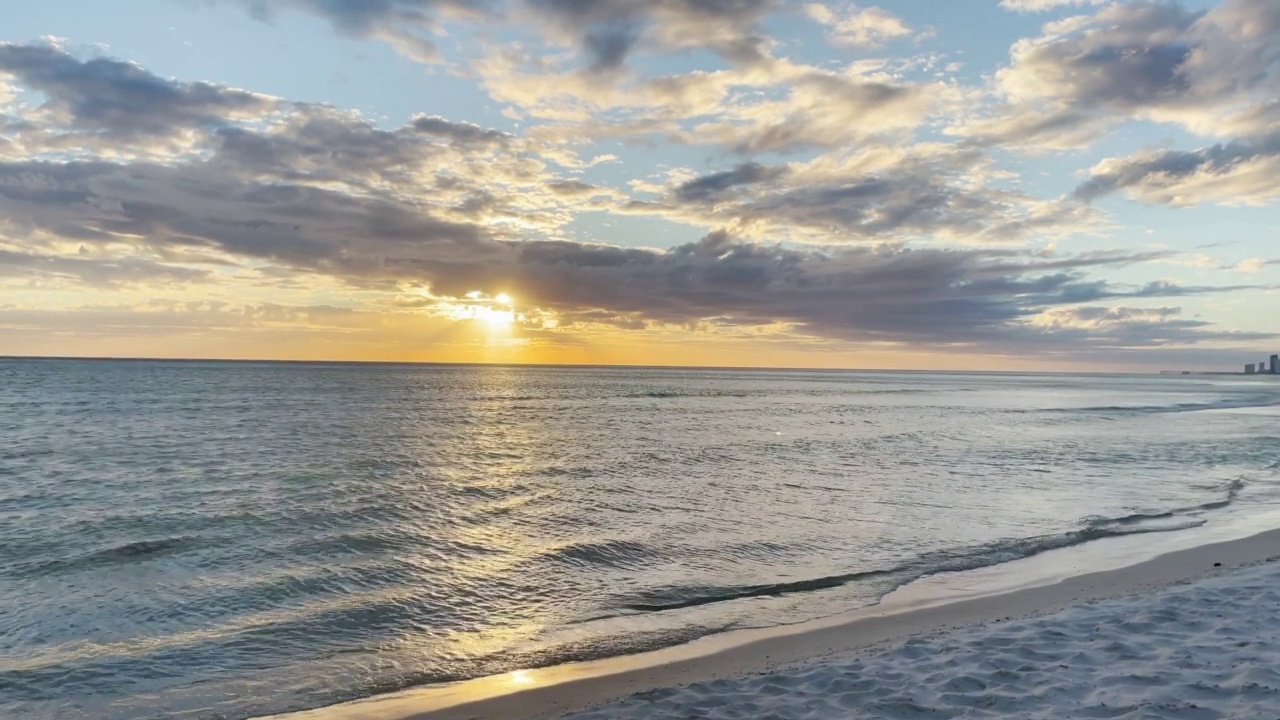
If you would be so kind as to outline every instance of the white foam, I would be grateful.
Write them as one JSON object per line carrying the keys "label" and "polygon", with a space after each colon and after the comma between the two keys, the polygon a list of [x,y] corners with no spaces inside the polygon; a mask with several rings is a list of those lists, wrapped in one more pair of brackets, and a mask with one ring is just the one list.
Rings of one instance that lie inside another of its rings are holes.
{"label": "white foam", "polygon": [[1007,622],[996,621],[909,639],[888,648],[817,661],[747,677],[700,682],[684,687],[652,690],[564,717],[574,720],[637,720],[662,717],[818,719],[835,718],[987,718],[1280,718],[1280,562],[1241,568],[1146,594],[1081,604],[1051,615]]}

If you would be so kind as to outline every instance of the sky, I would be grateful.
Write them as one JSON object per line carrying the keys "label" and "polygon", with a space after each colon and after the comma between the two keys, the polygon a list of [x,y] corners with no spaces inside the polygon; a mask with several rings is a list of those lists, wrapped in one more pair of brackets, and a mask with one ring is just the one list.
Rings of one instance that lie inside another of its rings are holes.
{"label": "sky", "polygon": [[774,0],[51,0],[7,6],[0,35],[0,355],[1019,370],[1236,370],[1280,348],[1280,6],[1275,0],[881,0],[879,4]]}

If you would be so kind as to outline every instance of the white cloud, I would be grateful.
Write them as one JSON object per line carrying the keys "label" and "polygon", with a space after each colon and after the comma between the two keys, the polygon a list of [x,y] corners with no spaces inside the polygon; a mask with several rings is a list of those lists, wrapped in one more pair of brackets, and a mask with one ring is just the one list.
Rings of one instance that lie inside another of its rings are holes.
{"label": "white cloud", "polygon": [[855,6],[850,8],[847,14],[841,17],[825,5],[812,3],[805,6],[805,12],[812,19],[830,28],[830,38],[834,43],[869,48],[875,48],[891,40],[913,36],[914,32],[901,18],[877,6],[860,9]]}
{"label": "white cloud", "polygon": [[1102,5],[1109,0],[1001,0],[1000,6],[1005,9],[1021,13],[1043,12],[1065,7],[1075,7],[1091,5]]}

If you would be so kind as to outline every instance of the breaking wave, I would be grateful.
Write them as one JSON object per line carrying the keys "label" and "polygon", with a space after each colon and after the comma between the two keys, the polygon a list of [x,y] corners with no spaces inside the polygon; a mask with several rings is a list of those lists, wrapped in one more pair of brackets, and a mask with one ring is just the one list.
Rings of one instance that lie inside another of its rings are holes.
{"label": "breaking wave", "polygon": [[997,541],[990,543],[924,553],[907,562],[891,567],[789,582],[725,587],[677,587],[644,594],[620,605],[618,609],[638,613],[660,612],[749,598],[770,597],[829,589],[856,583],[872,582],[883,583],[880,595],[924,577],[940,573],[971,570],[1030,557],[1052,550],[1069,547],[1105,538],[1148,533],[1174,532],[1198,527],[1206,522],[1198,513],[1226,507],[1236,500],[1246,483],[1237,478],[1222,487],[1226,494],[1222,499],[1184,508],[1152,513],[1136,513],[1112,518],[1093,516],[1084,518],[1079,529],[1060,533]]}

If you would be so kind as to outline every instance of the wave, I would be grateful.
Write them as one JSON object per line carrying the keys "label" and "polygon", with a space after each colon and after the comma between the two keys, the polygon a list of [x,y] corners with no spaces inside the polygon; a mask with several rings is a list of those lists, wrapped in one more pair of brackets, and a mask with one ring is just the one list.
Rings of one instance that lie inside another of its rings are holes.
{"label": "wave", "polygon": [[[791,396],[825,396],[840,397],[874,395],[912,395],[938,392],[938,388],[855,388],[843,389],[835,394],[805,389],[797,390],[782,390],[773,388],[765,392],[759,391],[725,390],[650,390],[622,394],[616,397],[631,399],[704,398],[737,398]],[[974,390],[967,388],[947,388],[946,393],[968,392]]]}
{"label": "wave", "polygon": [[574,565],[599,565],[625,569],[638,566],[645,562],[658,558],[660,553],[644,544],[621,540],[613,540],[596,543],[578,543],[558,548],[542,555],[540,559]]}
{"label": "wave", "polygon": [[53,455],[56,451],[51,448],[31,448],[29,449],[19,449],[0,452],[0,460],[16,460],[36,457]]}
{"label": "wave", "polygon": [[1074,408],[1059,408],[1058,412],[1068,412],[1156,414],[1194,412],[1198,411],[1268,407],[1280,407],[1280,398],[1273,394],[1227,399],[1204,403],[1179,403],[1171,405],[1133,406],[1105,406]]}
{"label": "wave", "polygon": [[726,397],[737,398],[745,398],[750,396],[747,392],[727,391],[646,391],[622,394],[618,397],[630,399],[651,398],[656,399],[689,397],[706,398]]}
{"label": "wave", "polygon": [[1136,513],[1119,517],[1090,516],[1081,521],[1082,528],[1061,533],[1002,540],[984,544],[924,553],[907,562],[891,567],[782,583],[719,587],[673,587],[643,594],[618,606],[619,610],[637,613],[661,612],[750,598],[771,597],[830,589],[856,583],[878,580],[886,581],[887,592],[919,579],[940,573],[971,570],[1030,557],[1052,550],[1069,547],[1105,538],[1139,534],[1181,531],[1201,526],[1207,521],[1194,514],[1226,507],[1236,500],[1245,486],[1243,479],[1237,479],[1220,487],[1227,492],[1223,499],[1157,513]]}
{"label": "wave", "polygon": [[76,556],[43,561],[30,561],[18,564],[15,571],[25,575],[40,576],[85,569],[92,569],[102,566],[146,561],[159,557],[184,551],[197,543],[198,538],[187,536],[174,537],[131,542],[85,553]]}
{"label": "wave", "polygon": [[1246,486],[1244,478],[1237,478],[1226,483],[1215,486],[1211,489],[1225,491],[1225,496],[1221,499],[1207,502],[1192,506],[1154,513],[1136,513],[1116,518],[1109,518],[1102,516],[1088,516],[1082,522],[1088,526],[1106,527],[1111,525],[1124,526],[1155,520],[1169,519],[1201,512],[1225,508],[1237,500],[1240,494]]}

